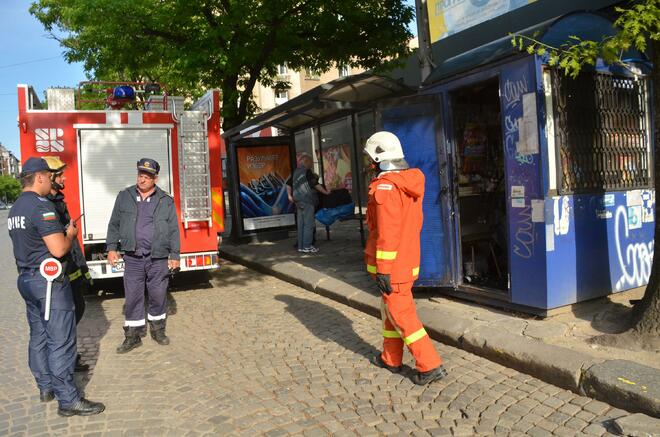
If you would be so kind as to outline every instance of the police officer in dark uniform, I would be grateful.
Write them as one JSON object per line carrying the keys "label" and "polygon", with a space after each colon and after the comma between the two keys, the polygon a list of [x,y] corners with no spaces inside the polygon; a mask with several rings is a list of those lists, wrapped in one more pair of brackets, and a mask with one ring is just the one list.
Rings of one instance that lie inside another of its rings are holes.
{"label": "police officer in dark uniform", "polygon": [[137,163],[138,176],[136,184],[121,191],[118,195],[109,221],[106,242],[108,253],[107,262],[115,267],[120,259],[118,252],[119,247],[124,251],[124,261],[125,321],[124,325],[125,339],[117,349],[117,353],[125,353],[141,345],[141,336],[146,328],[144,291],[146,287],[149,298],[149,304],[146,318],[149,323],[151,336],[159,345],[168,345],[170,341],[165,333],[166,323],[166,301],[170,270],[178,270],[180,263],[180,244],[179,221],[173,199],[156,185],[160,166],[154,159],[142,158]]}
{"label": "police officer in dark uniform", "polygon": [[[87,263],[77,238],[72,241],[71,249],[63,265],[64,271],[68,277],[73,293],[75,312],[76,325],[78,325],[83,316],[85,309],[85,302],[84,295],[86,290],[90,287],[92,282]],[[51,191],[46,197],[53,203],[62,226],[66,228],[71,219],[62,191],[65,187],[66,177],[64,173],[66,165],[58,156],[44,156],[43,158],[48,164],[51,174]],[[81,354],[77,354],[76,360],[75,371],[77,372],[88,371],[89,365],[81,362]]]}
{"label": "police officer in dark uniform", "polygon": [[57,398],[59,405],[58,414],[64,416],[100,414],[106,407],[102,404],[82,398],[76,387],[73,377],[76,355],[76,329],[72,291],[67,277],[61,274],[52,284],[52,293],[49,320],[45,320],[45,307],[47,280],[40,275],[39,268],[43,260],[54,257],[63,259],[68,254],[78,231],[74,222],[70,222],[66,230],[62,226],[52,203],[45,197],[51,190],[51,180],[48,164],[41,158],[30,158],[25,162],[21,175],[22,193],[9,211],[8,228],[19,273],[17,283],[19,292],[25,301],[30,332],[29,349],[29,365],[40,391],[40,399],[44,402]]}

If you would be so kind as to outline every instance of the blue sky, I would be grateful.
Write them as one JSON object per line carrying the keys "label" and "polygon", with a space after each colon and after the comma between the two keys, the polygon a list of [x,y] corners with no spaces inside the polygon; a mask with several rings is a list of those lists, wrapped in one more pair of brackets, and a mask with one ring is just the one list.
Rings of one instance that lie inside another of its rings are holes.
{"label": "blue sky", "polygon": [[17,125],[17,105],[16,84],[32,84],[41,99],[45,89],[54,86],[62,86],[73,87],[86,78],[81,64],[69,64],[64,61],[61,48],[57,42],[48,38],[42,26],[28,11],[31,2],[27,0],[3,0],[0,16],[0,84],[0,142],[19,157],[19,135]]}
{"label": "blue sky", "polygon": [[[0,80],[0,142],[17,156],[20,156],[19,137],[17,125],[17,105],[16,84],[25,84],[32,85],[41,99],[46,89],[53,86],[76,87],[80,81],[86,80],[82,64],[67,64],[62,55],[63,51],[57,42],[48,38],[42,26],[28,11],[31,0],[2,0],[2,6],[0,12]],[[411,23],[411,30],[416,34],[415,24]],[[414,0],[407,0],[406,3],[414,5]]]}

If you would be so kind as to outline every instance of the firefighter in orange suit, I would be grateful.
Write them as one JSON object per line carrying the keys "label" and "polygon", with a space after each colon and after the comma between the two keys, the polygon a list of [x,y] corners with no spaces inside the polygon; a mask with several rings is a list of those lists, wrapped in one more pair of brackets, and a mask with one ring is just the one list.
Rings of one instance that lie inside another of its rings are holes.
{"label": "firefighter in orange suit", "polygon": [[418,169],[408,167],[399,139],[390,132],[382,131],[374,134],[366,141],[365,150],[374,164],[379,166],[380,174],[370,183],[367,216],[369,236],[365,252],[365,260],[368,272],[374,277],[382,294],[381,309],[384,342],[382,354],[372,357],[372,363],[396,373],[401,370],[404,342],[415,359],[417,372],[413,377],[413,383],[424,385],[440,379],[447,375],[441,360],[417,315],[412,295],[412,287],[419,274],[420,258],[420,235],[423,221],[422,204],[424,193],[424,174]]}

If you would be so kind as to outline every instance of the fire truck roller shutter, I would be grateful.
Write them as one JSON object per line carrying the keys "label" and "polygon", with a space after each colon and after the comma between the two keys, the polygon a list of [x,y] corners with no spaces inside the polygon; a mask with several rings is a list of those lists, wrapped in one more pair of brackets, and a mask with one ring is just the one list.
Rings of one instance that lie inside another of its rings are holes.
{"label": "fire truck roller shutter", "polygon": [[117,194],[125,188],[136,183],[136,163],[140,158],[149,157],[159,162],[161,168],[158,178],[158,186],[168,193],[172,194],[172,184],[170,172],[171,164],[170,129],[88,129],[80,128],[79,133],[80,161],[80,186],[83,212],[84,211],[82,232],[84,241],[105,242],[108,223]]}

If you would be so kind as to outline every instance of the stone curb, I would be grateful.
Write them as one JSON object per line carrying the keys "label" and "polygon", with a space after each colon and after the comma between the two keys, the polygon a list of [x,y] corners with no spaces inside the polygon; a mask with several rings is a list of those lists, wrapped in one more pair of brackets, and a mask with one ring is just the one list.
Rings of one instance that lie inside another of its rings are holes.
{"label": "stone curb", "polygon": [[[429,334],[433,339],[468,351],[535,377],[549,383],[608,403],[615,407],[660,417],[660,372],[655,369],[625,360],[608,360],[603,362],[589,355],[502,330],[493,330],[487,323],[459,317],[450,312],[419,306],[418,314]],[[256,261],[247,255],[233,253],[221,248],[220,255],[230,261],[273,276],[376,317],[380,317],[380,297],[292,261],[277,263],[265,261]]]}

